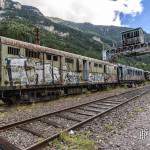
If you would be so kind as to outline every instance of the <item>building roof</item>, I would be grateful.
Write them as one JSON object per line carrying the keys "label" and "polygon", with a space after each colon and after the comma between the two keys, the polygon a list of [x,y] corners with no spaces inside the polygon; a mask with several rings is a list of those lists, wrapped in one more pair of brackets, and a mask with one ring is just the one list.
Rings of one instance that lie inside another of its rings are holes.
{"label": "building roof", "polygon": [[144,32],[142,28],[140,26],[139,28],[127,30],[127,31],[122,32],[122,34],[134,31],[138,30],[142,30]]}

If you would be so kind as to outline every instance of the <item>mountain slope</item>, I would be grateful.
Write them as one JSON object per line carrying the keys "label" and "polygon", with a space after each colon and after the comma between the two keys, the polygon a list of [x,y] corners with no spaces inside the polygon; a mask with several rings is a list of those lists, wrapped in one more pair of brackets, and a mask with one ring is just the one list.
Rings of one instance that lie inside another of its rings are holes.
{"label": "mountain slope", "polygon": [[[125,27],[105,26],[99,26],[93,25],[89,23],[76,23],[68,21],[63,20],[58,18],[52,18],[44,16],[37,8],[19,4],[21,3],[10,1],[12,0],[6,0],[5,9],[0,11],[0,35],[16,39],[33,43],[35,42],[35,27],[40,27],[40,33],[41,45],[42,45],[58,49],[83,55],[100,59],[101,58],[102,48],[104,44],[105,49],[110,48],[114,43],[119,44],[121,32],[130,29]],[[144,56],[137,58],[130,58],[132,59],[123,58],[118,61],[139,67],[141,67],[141,60],[146,63],[150,63],[150,60],[145,61]],[[147,39],[150,39],[150,35],[146,34]],[[144,69],[150,68],[149,66]],[[127,62],[132,62],[130,63]]]}

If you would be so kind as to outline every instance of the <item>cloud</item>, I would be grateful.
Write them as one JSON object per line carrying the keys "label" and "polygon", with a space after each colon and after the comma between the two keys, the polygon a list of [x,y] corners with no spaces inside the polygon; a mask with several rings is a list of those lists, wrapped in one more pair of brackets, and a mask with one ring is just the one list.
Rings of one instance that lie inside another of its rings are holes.
{"label": "cloud", "polygon": [[20,2],[23,4],[30,5],[34,6],[38,8],[46,15],[52,17],[56,17],[67,20],[78,22],[90,22],[94,24],[101,25],[115,25],[120,26],[121,24],[120,13],[132,15],[133,17],[139,14],[143,11],[142,0],[33,0],[14,0]]}

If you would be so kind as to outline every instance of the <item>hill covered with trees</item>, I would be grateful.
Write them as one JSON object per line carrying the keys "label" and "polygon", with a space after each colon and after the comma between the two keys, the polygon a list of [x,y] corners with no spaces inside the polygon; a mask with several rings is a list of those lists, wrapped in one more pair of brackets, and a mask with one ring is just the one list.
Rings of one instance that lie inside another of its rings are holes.
{"label": "hill covered with trees", "polygon": [[[10,1],[12,0],[6,0],[5,9],[0,10],[0,36],[10,37],[11,38],[20,40],[33,43],[35,42],[35,27],[38,27],[40,30],[40,41],[41,45],[54,48],[87,56],[95,58],[101,59],[103,45],[105,49],[111,48],[113,44],[119,45],[121,37],[121,32],[128,30],[130,28],[123,27],[94,25],[89,23],[76,23],[68,21],[63,20],[58,18],[50,18],[43,15],[37,8],[19,4],[21,3]],[[150,55],[143,56],[128,58],[123,57],[117,61],[124,64],[133,65],[146,70],[150,70]],[[150,41],[150,35],[145,32],[146,39]]]}

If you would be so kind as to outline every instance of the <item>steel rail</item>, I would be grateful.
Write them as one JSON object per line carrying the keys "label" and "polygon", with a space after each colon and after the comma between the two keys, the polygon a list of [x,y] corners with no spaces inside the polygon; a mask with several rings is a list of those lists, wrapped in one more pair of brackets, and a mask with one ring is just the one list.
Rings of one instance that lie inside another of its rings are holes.
{"label": "steel rail", "polygon": [[[24,149],[25,150],[32,150],[36,149],[42,145],[54,139],[55,138],[59,137],[61,133],[69,131],[81,126],[85,123],[90,121],[112,110],[134,99],[141,96],[146,93],[150,90],[149,86],[144,86],[146,87],[142,87],[131,90],[128,90],[128,91],[113,95],[104,97],[105,98],[98,99],[98,98],[92,101],[83,103],[82,104],[67,108],[59,110],[60,111],[54,111],[54,112],[43,115],[37,117],[33,117],[33,118],[21,121],[15,123],[9,124],[5,126],[0,127],[0,132],[3,131],[16,127],[20,127],[18,126],[23,125],[42,118],[45,118],[52,115],[56,115],[62,112],[65,112],[76,108],[80,108],[80,107],[88,105],[94,103],[100,102],[104,103],[106,99],[106,103],[108,98],[109,103],[111,101],[112,103],[109,104],[113,104],[113,99],[112,102],[110,99],[115,97],[123,96],[125,94],[133,94],[133,96],[131,95],[132,98],[127,98],[127,100],[123,99],[124,100],[119,102],[121,103],[115,103],[116,98],[115,100],[114,98],[114,102],[115,106],[111,105],[113,106],[110,108],[106,108],[104,111],[100,112],[100,111],[95,114],[94,114],[83,120],[81,120],[70,127],[66,129],[62,130],[63,131],[52,135],[51,137],[44,139],[43,139],[37,143],[36,143],[31,146]],[[136,91],[141,92],[143,93],[134,96]],[[99,103],[98,105],[100,105]],[[100,107],[99,109],[101,109]],[[146,92],[143,92],[144,91]]]}
{"label": "steel rail", "polygon": [[117,105],[118,106],[114,106],[114,107],[107,110],[103,112],[99,113],[98,114],[83,121],[74,125],[71,127],[65,130],[50,137],[35,144],[29,147],[24,149],[25,150],[36,150],[43,145],[55,139],[56,138],[57,138],[63,133],[67,132],[71,130],[73,130],[79,127],[80,127],[86,123],[95,119],[115,109],[129,102],[130,101],[131,101],[139,97],[140,97],[145,94],[149,92],[149,91],[150,90],[146,91],[131,98],[122,103]]}

